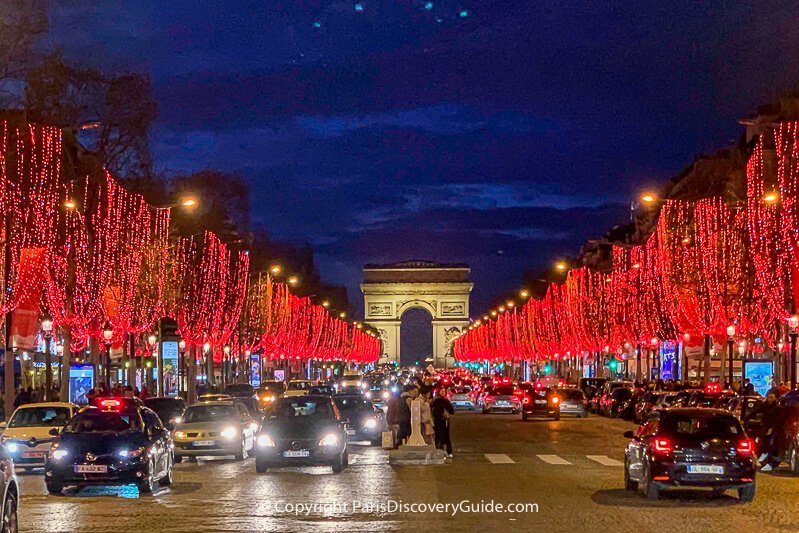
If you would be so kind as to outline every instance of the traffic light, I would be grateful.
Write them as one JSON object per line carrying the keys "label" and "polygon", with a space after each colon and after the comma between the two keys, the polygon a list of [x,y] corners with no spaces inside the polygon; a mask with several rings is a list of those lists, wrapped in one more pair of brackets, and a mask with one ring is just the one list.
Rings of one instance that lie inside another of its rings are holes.
{"label": "traffic light", "polygon": [[552,368],[550,364],[545,364],[543,368],[543,371],[545,375],[549,375],[552,371]]}
{"label": "traffic light", "polygon": [[611,358],[608,362],[608,368],[609,368],[611,372],[616,372],[618,368],[618,361],[614,358],[616,357],[611,357]]}

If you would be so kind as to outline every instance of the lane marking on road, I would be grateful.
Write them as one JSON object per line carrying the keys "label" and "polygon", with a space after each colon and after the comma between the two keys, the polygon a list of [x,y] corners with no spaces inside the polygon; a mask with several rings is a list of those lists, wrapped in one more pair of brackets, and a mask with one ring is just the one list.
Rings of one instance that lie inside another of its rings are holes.
{"label": "lane marking on road", "polygon": [[508,455],[504,454],[484,454],[488,461],[494,464],[514,464],[515,462]]}
{"label": "lane marking on road", "polygon": [[604,466],[623,466],[623,462],[611,458],[605,455],[585,455],[588,459],[596,462]]}
{"label": "lane marking on road", "polygon": [[556,465],[571,465],[572,463],[556,455],[536,455],[539,459],[549,464]]}

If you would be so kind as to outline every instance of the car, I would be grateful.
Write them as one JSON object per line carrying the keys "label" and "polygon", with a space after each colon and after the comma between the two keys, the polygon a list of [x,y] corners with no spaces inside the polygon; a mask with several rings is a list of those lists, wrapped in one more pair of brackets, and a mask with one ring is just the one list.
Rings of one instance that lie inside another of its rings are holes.
{"label": "car", "polygon": [[656,500],[663,490],[672,487],[710,487],[716,495],[731,489],[736,490],[741,501],[748,502],[754,498],[756,487],[755,444],[746,434],[737,418],[725,411],[711,408],[673,408],[650,413],[637,432],[627,431],[623,435],[631,440],[625,449],[624,466],[624,481],[626,490],[636,491],[641,485],[647,498]]}
{"label": "car", "polygon": [[276,403],[272,412],[264,418],[257,440],[255,467],[258,473],[265,473],[267,469],[282,466],[330,466],[334,473],[338,473],[348,466],[348,441],[345,422],[331,397],[323,395],[281,397]]}
{"label": "car", "polygon": [[454,409],[464,409],[473,410],[477,408],[477,402],[472,388],[468,386],[457,386],[449,388],[449,399]]}
{"label": "car", "polygon": [[749,419],[749,414],[755,412],[761,404],[765,402],[765,398],[758,396],[735,396],[723,399],[717,407],[722,408],[730,412],[737,417],[741,421]]}
{"label": "car", "polygon": [[176,424],[181,421],[181,417],[186,408],[186,401],[179,397],[153,397],[144,400],[144,405],[154,411],[159,417],[166,428],[171,431],[174,430]]}
{"label": "car", "polygon": [[325,384],[319,384],[310,388],[308,392],[310,394],[333,395],[336,391],[333,385]]}
{"label": "car", "polygon": [[237,397],[232,400],[236,403],[244,406],[251,417],[255,420],[260,419],[261,415],[261,408],[258,400],[253,397]]}
{"label": "car", "polygon": [[237,397],[250,398],[255,395],[255,388],[253,385],[246,383],[234,383],[225,386],[224,393],[232,397]]}
{"label": "car", "polygon": [[381,444],[382,434],[387,428],[383,411],[373,405],[370,401],[359,395],[334,395],[333,399],[342,417],[347,424],[347,435],[350,440],[359,441],[369,441],[373,446]]}
{"label": "car", "polygon": [[685,406],[688,407],[714,407],[721,399],[733,396],[736,394],[731,391],[713,391],[701,390],[699,391],[694,391],[689,398]]}
{"label": "car", "polygon": [[668,408],[674,405],[677,398],[678,393],[674,392],[661,392],[656,399],[650,412],[656,410]]}
{"label": "car", "polygon": [[288,384],[286,390],[283,395],[288,397],[305,395],[308,394],[310,389],[315,385],[313,381],[309,380],[291,380]]}
{"label": "car", "polygon": [[560,419],[560,399],[559,394],[552,387],[545,387],[538,381],[535,386],[523,389],[524,394],[522,400],[522,420],[525,421],[531,417],[541,416],[551,418],[556,421]]}
{"label": "car", "polygon": [[589,391],[594,391],[602,389],[607,380],[606,378],[580,378],[578,381],[578,388],[584,392],[588,396]]}
{"label": "car", "polygon": [[198,397],[198,401],[201,402],[224,401],[232,401],[233,397],[227,394],[219,393],[206,393],[208,394],[203,394]]}
{"label": "car", "polygon": [[610,417],[615,417],[619,416],[626,401],[633,397],[633,388],[619,387],[614,389],[607,395],[603,396],[599,406],[600,414]]}
{"label": "car", "polygon": [[372,405],[379,409],[383,409],[387,408],[388,403],[394,395],[390,385],[385,386],[381,386],[369,391],[371,392],[371,399]]}
{"label": "car", "polygon": [[175,462],[181,462],[184,457],[213,456],[234,456],[236,460],[243,460],[250,451],[254,448],[258,422],[251,417],[244,405],[233,401],[196,402],[188,407],[183,415],[181,423],[177,424],[173,434],[175,450]]}
{"label": "car", "polygon": [[284,393],[286,387],[284,381],[263,381],[255,393],[259,401],[262,408],[270,407],[278,397]]}
{"label": "car", "polygon": [[693,388],[688,388],[677,392],[675,398],[672,403],[672,407],[688,407],[688,403],[692,396],[696,392],[703,392],[703,389]]}
{"label": "car", "polygon": [[55,438],[50,448],[45,465],[45,483],[47,491],[51,494],[61,493],[65,486],[110,485],[122,485],[135,484],[141,493],[152,493],[156,483],[165,487],[172,483],[174,461],[171,436],[155,412],[131,398],[98,397],[93,404],[82,409],[66,423],[62,431],[52,427],[50,432]]}
{"label": "car", "polygon": [[588,418],[587,400],[583,391],[579,389],[573,389],[567,388],[558,391],[556,395],[560,398],[559,407],[561,415],[572,415],[583,418]]}
{"label": "car", "polygon": [[503,412],[515,414],[521,411],[522,405],[521,391],[515,388],[511,385],[498,385],[487,389],[486,393],[481,399],[481,407],[483,415],[495,412]]}
{"label": "car", "polygon": [[654,409],[657,400],[661,393],[657,391],[646,391],[636,404],[635,403],[633,421],[640,424],[646,417],[649,412]]}
{"label": "car", "polygon": [[17,408],[12,415],[8,423],[2,422],[0,426],[3,430],[2,441],[6,452],[14,461],[15,468],[21,467],[27,472],[35,468],[44,467],[49,449],[54,438],[49,431],[54,428],[61,429],[78,411],[78,405],[70,403],[51,402],[47,403],[26,404]]}
{"label": "car", "polygon": [[4,474],[0,476],[0,488],[2,491],[2,505],[0,508],[0,531],[14,533],[18,531],[18,511],[20,495],[18,479],[15,473],[14,463],[12,458],[8,453],[4,446],[0,445],[0,471]]}
{"label": "car", "polygon": [[340,388],[344,388],[352,386],[361,387],[363,384],[363,374],[358,371],[345,371],[342,376],[339,380],[337,384]]}

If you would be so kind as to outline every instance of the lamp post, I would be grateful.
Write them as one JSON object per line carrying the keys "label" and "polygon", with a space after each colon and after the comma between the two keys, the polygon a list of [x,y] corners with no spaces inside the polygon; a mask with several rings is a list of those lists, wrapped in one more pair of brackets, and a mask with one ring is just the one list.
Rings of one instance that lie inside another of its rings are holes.
{"label": "lamp post", "polygon": [[45,341],[45,388],[45,401],[52,401],[51,395],[52,385],[52,366],[51,345],[53,325],[53,320],[48,316],[44,316],[41,321],[41,327]]}
{"label": "lamp post", "polygon": [[793,391],[796,387],[796,366],[797,344],[797,334],[798,336],[797,328],[799,328],[799,316],[793,315],[788,319],[788,323],[790,330],[790,386]]}
{"label": "lamp post", "polygon": [[[150,333],[147,338],[148,346],[148,352],[150,355],[148,359],[144,365],[146,376],[145,382],[148,388],[148,391],[152,391],[152,372],[151,370],[152,366],[151,361],[153,357],[157,352],[156,350],[158,343],[158,335],[155,333]],[[150,362],[150,364],[146,363]]]}
{"label": "lamp post", "polygon": [[726,329],[727,335],[728,336],[727,343],[728,356],[729,374],[729,386],[732,387],[734,382],[733,353],[734,347],[734,337],[736,333],[736,329],[734,325],[730,324]]}
{"label": "lamp post", "polygon": [[179,371],[178,375],[179,385],[179,389],[178,396],[188,390],[187,373],[187,367],[185,359],[186,348],[187,346],[185,340],[181,339],[178,344],[180,361],[179,362]]}
{"label": "lamp post", "polygon": [[223,387],[229,382],[230,364],[229,360],[231,352],[231,348],[228,344],[223,347],[222,375],[222,385]]}
{"label": "lamp post", "polygon": [[777,344],[777,360],[776,362],[778,373],[780,376],[779,382],[780,381],[784,383],[787,377],[787,364],[784,351],[785,347],[785,343],[780,340]]}
{"label": "lamp post", "polygon": [[205,378],[206,384],[210,385],[212,383],[213,373],[213,362],[211,352],[211,345],[209,342],[205,342],[203,346],[204,367]]}
{"label": "lamp post", "polygon": [[106,324],[103,330],[103,334],[104,344],[106,349],[105,372],[105,385],[110,388],[110,366],[111,360],[110,351],[112,343],[111,340],[113,336],[113,329],[109,323]]}

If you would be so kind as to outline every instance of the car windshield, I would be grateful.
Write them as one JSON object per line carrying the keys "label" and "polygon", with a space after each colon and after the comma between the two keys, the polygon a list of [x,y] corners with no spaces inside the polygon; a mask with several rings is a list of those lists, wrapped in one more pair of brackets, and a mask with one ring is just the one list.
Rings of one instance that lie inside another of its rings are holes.
{"label": "car windshield", "polygon": [[216,421],[234,418],[238,417],[238,410],[232,405],[196,405],[188,408],[185,412],[183,418],[183,423],[196,423]]}
{"label": "car windshield", "polygon": [[614,400],[624,400],[630,398],[632,395],[632,390],[625,388],[618,388],[613,391],[611,395]]}
{"label": "car windshield", "polygon": [[311,385],[311,383],[309,382],[301,381],[298,381],[294,382],[290,382],[288,385],[288,390],[306,390],[310,389]]}
{"label": "car windshield", "polygon": [[685,414],[670,413],[672,414],[661,418],[661,426],[663,433],[668,434],[686,435],[697,436],[707,438],[718,436],[726,436],[737,435],[741,433],[741,429],[737,420],[731,416],[711,415],[713,416],[700,416]]}
{"label": "car windshield", "polygon": [[9,428],[26,427],[60,427],[67,423],[70,417],[69,409],[65,407],[29,407],[19,409],[15,412],[8,425]]}
{"label": "car windshield", "polygon": [[497,386],[499,387],[495,387],[492,391],[492,394],[497,395],[513,395],[515,389],[511,386]]}
{"label": "car windshield", "polygon": [[329,400],[319,398],[297,397],[282,398],[273,409],[273,417],[283,420],[294,419],[330,419],[334,417],[334,413]]}
{"label": "car windshield", "polygon": [[232,384],[225,387],[225,393],[243,393],[252,394],[254,389],[252,385],[240,383],[238,384]]}
{"label": "car windshield", "polygon": [[181,415],[185,408],[183,402],[169,399],[149,399],[145,401],[145,405],[149,408],[156,412],[163,421],[167,421],[171,418]]}
{"label": "car windshield", "polygon": [[334,400],[336,404],[340,411],[347,411],[352,410],[358,408],[363,408],[367,407],[371,408],[371,404],[366,400],[360,397],[356,396],[347,396],[345,397],[335,397]]}
{"label": "car windshield", "polygon": [[470,387],[457,387],[452,389],[452,393],[455,394],[467,394],[472,391]]}
{"label": "car windshield", "polygon": [[320,386],[316,386],[311,388],[310,391],[311,394],[332,394],[334,391],[333,387],[328,385],[322,385]]}
{"label": "car windshield", "polygon": [[122,432],[130,430],[141,430],[141,423],[140,418],[136,412],[129,412],[101,411],[94,409],[90,409],[80,413],[71,419],[66,425],[64,429],[64,433],[89,433],[112,432]]}
{"label": "car windshield", "polygon": [[565,400],[583,400],[584,396],[583,392],[579,390],[569,389],[565,389],[558,392],[559,395]]}

